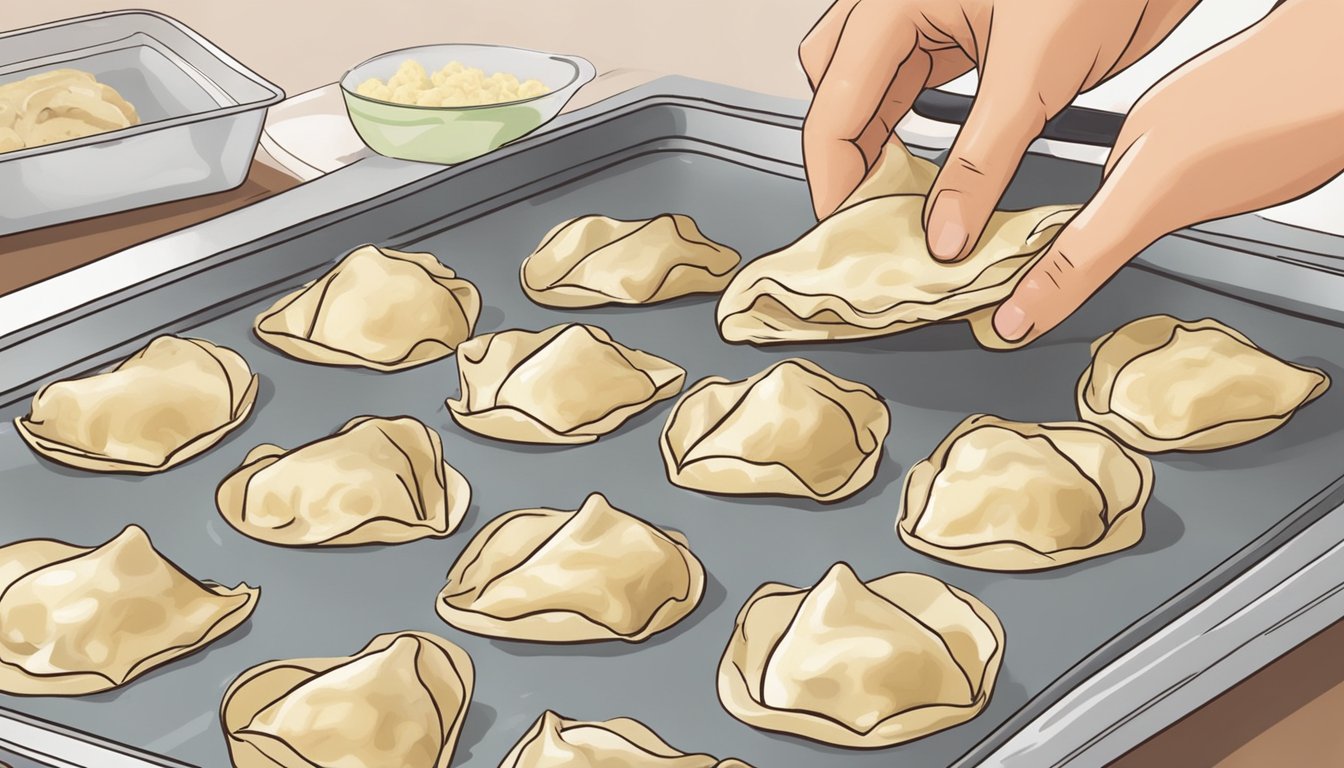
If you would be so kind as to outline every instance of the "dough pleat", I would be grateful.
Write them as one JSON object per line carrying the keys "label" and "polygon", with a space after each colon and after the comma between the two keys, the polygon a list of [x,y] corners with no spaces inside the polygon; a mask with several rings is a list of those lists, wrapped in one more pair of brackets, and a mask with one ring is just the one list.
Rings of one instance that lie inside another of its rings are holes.
{"label": "dough pleat", "polygon": [[0,691],[26,695],[82,695],[120,687],[153,669],[200,650],[244,623],[254,610],[261,591],[243,584],[232,588],[195,580],[155,550],[142,528],[132,525],[101,546],[84,548],[49,539],[26,540],[0,548]]}
{"label": "dough pleat", "polygon": [[660,442],[669,479],[676,485],[706,492],[733,495],[775,494],[806,497],[825,502],[838,501],[859,491],[873,479],[889,427],[889,413],[883,400],[867,386],[839,378],[805,359],[788,359],[740,382],[712,376],[693,385],[674,407],[666,423]]}
{"label": "dough pleat", "polygon": [[259,380],[241,356],[229,349],[198,339],[161,336],[107,372],[49,383],[34,396],[29,413],[15,420],[17,432],[36,453],[55,462],[92,471],[146,474],[164,471],[209,449],[248,417],[255,402]]}
{"label": "dough pleat", "polygon": [[626,221],[593,214],[569,220],[552,229],[519,269],[523,291],[536,303],[551,307],[578,308],[615,304],[634,305],[651,304],[693,294],[721,292],[741,259],[739,253],[704,236],[690,217],[680,214],[664,214],[651,219]]}
{"label": "dough pleat", "polygon": [[876,748],[894,745],[958,725],[977,716],[988,703],[1003,656],[1004,631],[995,614],[971,595],[931,577],[912,573],[895,573],[864,584],[845,563],[838,563],[811,589],[768,582],[757,590],[742,608],[717,672],[720,702],[732,716],[752,726],[851,748]]}
{"label": "dough pleat", "polygon": [[511,330],[475,337],[460,348],[458,358],[461,397],[446,401],[453,419],[462,427],[488,437],[524,443],[577,444],[593,442],[657,402],[675,396],[684,382],[685,370],[666,360],[620,344],[599,327],[566,323],[540,331]]}
{"label": "dough pleat", "polygon": [[253,329],[258,338],[287,355],[307,362],[344,366],[358,366],[385,372],[403,370],[448,356],[472,334],[482,306],[478,288],[438,261],[432,254],[405,252],[365,245],[352,251],[322,277],[279,300],[256,318]]}
{"label": "dough pleat", "polygon": [[997,571],[1035,571],[1062,566],[1121,551],[1137,544],[1144,534],[1143,512],[1154,486],[1151,460],[1133,451],[1096,426],[1082,422],[1027,423],[1010,421],[982,413],[967,418],[947,435],[929,458],[915,464],[906,476],[896,528],[903,542],[917,551],[958,565]]}
{"label": "dough pleat", "polygon": [[449,571],[447,584],[440,593],[436,607],[443,620],[464,631],[516,640],[557,643],[620,639],[634,644],[669,628],[693,612],[703,596],[705,577],[703,566],[690,550],[686,538],[678,532],[661,529],[611,506],[605,497],[594,492],[577,511],[530,509],[508,512],[485,526],[470,542]]}
{"label": "dough pleat", "polygon": [[474,669],[469,655],[457,645],[429,633],[407,631],[376,636],[365,648],[349,657],[298,659],[267,662],[247,670],[232,683],[221,702],[221,720],[234,766],[238,768],[346,768],[350,766],[396,766],[400,768],[449,768],[473,691]]}
{"label": "dough pleat", "polygon": [[1092,343],[1092,361],[1078,382],[1076,402],[1081,419],[1101,426],[1132,447],[1147,453],[1217,450],[1251,442],[1279,429],[1300,409],[1321,396],[1330,388],[1331,380],[1324,371],[1284,361],[1263,350],[1243,334],[1211,318],[1187,322],[1164,314],[1137,319]]}
{"label": "dough pleat", "polygon": [[631,718],[618,718],[602,721],[581,721],[568,719],[552,711],[546,711],[512,749],[500,764],[500,768],[574,768],[581,766],[608,768],[751,768],[747,764],[735,759],[719,760],[707,754],[686,754],[669,745],[647,726]]}
{"label": "dough pleat", "polygon": [[250,451],[240,467],[220,484],[216,494],[217,506],[224,519],[243,534],[262,541],[287,546],[342,546],[366,544],[395,544],[423,538],[448,536],[460,525],[471,501],[470,486],[462,475],[444,460],[442,442],[436,432],[412,417],[383,418],[364,416],[351,420],[335,434],[289,451],[274,445],[263,444]]}

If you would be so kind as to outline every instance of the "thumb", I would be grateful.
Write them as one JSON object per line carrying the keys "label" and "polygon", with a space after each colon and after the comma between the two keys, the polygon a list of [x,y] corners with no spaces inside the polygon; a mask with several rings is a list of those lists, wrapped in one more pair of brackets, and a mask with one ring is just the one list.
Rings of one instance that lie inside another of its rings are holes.
{"label": "thumb", "polygon": [[1166,232],[1167,228],[1152,211],[1152,197],[1144,193],[1155,184],[1162,185],[1162,178],[1154,174],[1126,174],[1123,159],[1119,168],[1110,176],[1096,195],[1062,231],[1030,269],[1009,297],[996,310],[993,319],[994,331],[1006,341],[1028,343],[1048,332],[1066,319],[1117,273],[1127,262]]}

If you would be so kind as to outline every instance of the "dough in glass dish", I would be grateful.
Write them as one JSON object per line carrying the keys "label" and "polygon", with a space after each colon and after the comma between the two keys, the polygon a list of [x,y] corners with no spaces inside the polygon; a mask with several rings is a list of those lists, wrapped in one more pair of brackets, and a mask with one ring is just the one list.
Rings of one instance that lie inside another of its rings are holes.
{"label": "dough in glass dish", "polygon": [[261,591],[243,584],[230,588],[196,580],[155,550],[145,531],[133,524],[99,547],[81,547],[54,540],[36,539],[0,546],[0,692],[25,695],[81,695],[118,688],[153,669],[196,652],[240,626],[254,611]]}
{"label": "dough in glass dish", "polygon": [[256,318],[253,329],[259,339],[287,355],[306,362],[343,366],[357,366],[385,372],[402,370],[446,357],[473,334],[482,304],[478,289],[428,253],[404,252],[365,245],[351,252],[319,279],[280,299]]}
{"label": "dough in glass dish", "polygon": [[437,601],[438,614],[455,628],[478,634],[533,642],[561,643],[620,639],[634,644],[671,627],[695,610],[703,595],[706,573],[682,534],[657,527],[613,507],[600,493],[591,494],[579,510],[526,509],[505,513],[488,524],[472,539],[449,571],[448,580]]}
{"label": "dough in glass dish", "polygon": [[1280,428],[1300,409],[1326,392],[1331,379],[1321,370],[1286,362],[1264,351],[1243,334],[1213,319],[1186,321],[1163,314],[1137,319],[1092,343],[1092,361],[1077,383],[1077,408],[1081,418],[1104,428],[1132,447],[1147,453],[1217,450],[1254,441]]}
{"label": "dough in glass dish", "polygon": [[102,373],[54,382],[43,387],[33,398],[29,414],[15,420],[18,433],[35,452],[51,461],[86,470],[143,474],[161,472],[206,451],[247,418],[255,402],[259,380],[242,357],[234,351],[202,340],[165,335],[157,338],[112,369]]}
{"label": "dough in glass dish", "polygon": [[690,217],[680,214],[664,214],[651,219],[626,221],[599,215],[583,216],[563,223],[550,230],[534,253],[525,259],[520,270],[521,287],[530,299],[541,305],[564,308],[651,304],[693,294],[718,293],[726,286],[741,257],[736,251],[713,241],[703,235]]}
{"label": "dough in glass dish", "polygon": [[399,768],[449,768],[473,691],[474,669],[469,655],[455,644],[429,633],[405,631],[376,636],[366,647],[349,657],[295,659],[266,662],[244,672],[230,685],[222,700],[220,714],[233,764],[237,768],[343,768],[347,766],[395,766]]}
{"label": "dough in glass dish", "polygon": [[505,757],[499,768],[573,768],[577,766],[620,768],[751,768],[747,764],[735,759],[719,760],[707,754],[686,754],[669,745],[647,726],[631,718],[618,718],[602,721],[581,721],[568,719],[552,711],[546,711]]}
{"label": "dough in glass dish", "polygon": [[743,381],[710,376],[693,385],[672,409],[661,437],[661,448],[670,481],[676,485],[705,492],[730,495],[781,495],[805,497],[824,502],[840,501],[865,487],[874,478],[889,425],[889,412],[883,400],[868,386],[837,377],[805,359],[786,359]]}
{"label": "dough in glass dish", "polygon": [[621,345],[600,327],[578,324],[562,324],[540,331],[510,330],[479,336],[461,346],[458,357],[460,398],[446,401],[453,419],[462,427],[487,437],[525,443],[578,444],[593,442],[657,402],[675,396],[684,384],[685,370],[667,360]]}
{"label": "dough in glass dish", "polygon": [[915,464],[906,476],[897,528],[902,541],[917,551],[958,565],[997,571],[1027,571],[1053,568],[1124,550],[1140,542],[1144,532],[1143,512],[1154,486],[1151,460],[1121,444],[1101,428],[1082,422],[1026,423],[981,414],[968,417],[943,440],[929,458]]}
{"label": "dough in glass dish", "polygon": [[1022,211],[994,211],[975,249],[961,262],[937,262],[927,251],[922,214],[933,173],[928,162],[915,158],[896,141],[886,147],[879,164],[844,205],[792,244],[751,261],[740,270],[721,296],[716,316],[721,335],[726,341],[762,344],[860,339],[889,335],[937,322],[967,319],[980,345],[998,350],[1020,345],[1001,339],[992,329],[992,311],[1008,296],[1060,229],[1077,210],[1077,206],[1044,206]]}
{"label": "dough in glass dish", "polygon": [[335,434],[290,450],[264,443],[248,453],[241,466],[222,482],[216,493],[217,507],[227,523],[253,539],[285,546],[338,546],[368,544],[395,544],[428,537],[445,537],[457,529],[469,507],[471,492],[467,480],[444,460],[441,440],[435,431],[412,417],[386,418],[363,416],[353,419]]}
{"label": "dough in glass dish", "polygon": [[979,714],[989,701],[1004,653],[1004,630],[994,613],[976,598],[931,576],[898,572],[864,583],[845,563],[838,563],[813,587],[804,589],[770,582],[757,589],[740,612],[717,673],[720,702],[731,715],[751,726],[845,747],[874,748],[895,745],[964,723]]}

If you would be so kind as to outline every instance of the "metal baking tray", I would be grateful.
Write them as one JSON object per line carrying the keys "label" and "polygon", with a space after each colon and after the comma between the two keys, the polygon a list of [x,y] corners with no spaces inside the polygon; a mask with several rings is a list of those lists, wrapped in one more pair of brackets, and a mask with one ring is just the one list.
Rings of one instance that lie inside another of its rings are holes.
{"label": "metal baking tray", "polygon": [[76,140],[0,154],[0,188],[7,192],[0,200],[0,235],[230,189],[244,182],[257,145],[266,109],[284,98],[282,90],[260,77],[192,30],[165,15],[147,11],[124,11],[86,16],[0,34],[0,84],[52,69],[71,66],[92,73],[135,105],[142,121],[137,125]]}
{"label": "metal baking tray", "polygon": [[[229,762],[215,712],[224,689],[241,670],[268,659],[348,654],[380,632],[407,628],[439,632],[471,652],[479,679],[454,766],[494,766],[544,708],[585,719],[635,716],[681,749],[738,757],[760,767],[1099,765],[1300,640],[1339,610],[1344,484],[1344,340],[1338,308],[1311,304],[1312,291],[1335,287],[1339,274],[1301,264],[1310,247],[1323,265],[1344,254],[1340,240],[1304,236],[1291,247],[1193,231],[1163,239],[1058,330],[1024,350],[997,354],[978,349],[964,325],[936,326],[869,342],[765,348],[726,345],[716,336],[712,297],[683,299],[655,307],[558,311],[532,305],[518,289],[518,265],[555,222],[594,211],[625,218],[675,211],[692,214],[706,234],[753,257],[791,241],[813,223],[799,155],[800,106],[674,80],[573,114],[555,128],[483,159],[376,189],[400,165],[365,161],[299,189],[311,196],[280,196],[191,233],[198,242],[234,236],[230,247],[184,255],[181,267],[0,339],[0,540],[52,536],[82,544],[101,543],[131,521],[143,525],[161,551],[198,577],[261,585],[263,596],[250,622],[201,653],[160,669],[117,691],[78,698],[0,698],[0,746],[60,766],[225,766]],[[687,367],[689,382],[707,375],[745,377],[786,356],[800,355],[876,389],[890,402],[892,427],[875,481],[857,496],[829,507],[789,499],[730,499],[697,494],[668,484],[655,443],[671,403],[660,404],[594,445],[562,448],[530,447],[482,439],[455,426],[442,403],[458,389],[453,358],[394,375],[305,365],[256,342],[249,329],[257,312],[362,242],[431,252],[478,285],[485,301],[479,332],[581,320]],[[1159,456],[1144,541],[1128,551],[1072,567],[1034,574],[993,574],[943,564],[905,548],[893,530],[902,475],[969,412],[1042,420],[1073,418],[1073,388],[1094,338],[1139,315],[1161,312],[1221,318],[1281,356],[1325,368],[1337,385],[1278,432],[1249,446],[1209,454]],[[836,560],[847,560],[864,578],[905,570],[929,573],[976,595],[999,613],[1007,632],[1005,664],[987,710],[964,725],[894,748],[860,753],[755,730],[732,719],[716,701],[715,669],[741,604],[765,580],[810,585]],[[438,621],[432,602],[450,564],[474,532],[499,513],[528,506],[573,507],[595,489],[643,518],[684,531],[710,574],[704,603],[679,626],[642,644],[534,645],[467,636]],[[213,488],[259,442],[293,446],[330,432],[356,414],[416,415],[443,435],[446,457],[472,481],[475,498],[461,531],[446,539],[339,551],[289,550],[250,541],[222,522],[213,506]],[[195,335],[238,349],[263,378],[255,412],[243,426],[204,455],[157,477],[100,476],[46,463],[27,450],[9,424],[41,383],[109,364],[165,330]],[[1009,207],[1085,200],[1099,180],[1094,166],[1032,154],[1004,200]],[[1189,264],[1234,265],[1255,283],[1240,286],[1223,265],[1220,280],[1193,277]],[[370,200],[338,207],[330,202],[362,183],[377,191]],[[306,209],[325,194],[330,206],[315,216]]]}

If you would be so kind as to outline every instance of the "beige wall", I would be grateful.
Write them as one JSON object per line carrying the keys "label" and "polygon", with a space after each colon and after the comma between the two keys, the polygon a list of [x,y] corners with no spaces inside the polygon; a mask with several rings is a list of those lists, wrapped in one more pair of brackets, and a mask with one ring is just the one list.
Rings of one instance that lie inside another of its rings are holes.
{"label": "beige wall", "polygon": [[712,79],[773,94],[803,96],[808,90],[795,56],[796,43],[831,0],[681,0],[665,4],[641,0],[358,0],[305,1],[285,0],[140,0],[120,3],[107,0],[58,0],[41,4],[1,0],[0,26],[9,29],[92,12],[136,6],[161,11],[183,22],[292,94],[335,81],[348,67],[383,51],[414,45],[445,42],[490,42],[579,54],[591,59],[600,71],[623,67]]}

